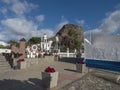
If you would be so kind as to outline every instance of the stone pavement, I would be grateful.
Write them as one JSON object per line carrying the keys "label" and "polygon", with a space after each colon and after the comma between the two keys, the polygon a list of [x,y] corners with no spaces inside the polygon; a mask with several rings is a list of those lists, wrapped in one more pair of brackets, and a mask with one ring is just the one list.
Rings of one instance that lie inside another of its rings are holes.
{"label": "stone pavement", "polygon": [[41,74],[42,70],[43,72],[45,68],[49,66],[54,67],[59,73],[58,84],[59,85],[51,90],[57,90],[61,88],[69,83],[74,82],[72,81],[76,80],[84,75],[86,73],[80,74],[82,73],[77,73],[76,70],[75,64],[64,62],[53,61],[51,62],[42,61],[42,62],[36,65],[34,65],[29,68],[21,70],[12,70],[4,72],[0,71],[0,90],[46,90],[44,89],[46,88],[42,87],[42,83],[41,78],[42,80]]}
{"label": "stone pavement", "polygon": [[68,84],[58,90],[120,90],[120,84],[116,83],[113,82],[104,78],[98,77],[92,74],[93,73],[89,73],[85,75],[81,78],[79,79],[78,79],[73,82]]}

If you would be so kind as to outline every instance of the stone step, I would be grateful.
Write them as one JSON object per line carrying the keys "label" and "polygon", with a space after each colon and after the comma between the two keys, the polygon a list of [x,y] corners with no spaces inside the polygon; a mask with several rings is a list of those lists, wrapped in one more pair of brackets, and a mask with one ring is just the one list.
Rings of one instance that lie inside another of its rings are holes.
{"label": "stone step", "polygon": [[5,65],[11,65],[7,62],[2,62],[1,64],[0,62],[0,66]]}
{"label": "stone step", "polygon": [[5,56],[0,56],[0,58],[5,58]]}
{"label": "stone step", "polygon": [[7,62],[3,62],[1,63],[0,64],[1,65],[11,65]]}
{"label": "stone step", "polygon": [[0,58],[0,60],[6,60],[6,58]]}
{"label": "stone step", "polygon": [[0,73],[11,71],[13,71],[13,69],[5,68],[1,69],[0,68]]}
{"label": "stone step", "polygon": [[6,63],[2,63],[4,64],[0,64],[0,67],[5,66],[10,66],[10,64]]}
{"label": "stone step", "polygon": [[0,61],[0,64],[6,63],[7,64],[9,62],[5,61]]}
{"label": "stone step", "polygon": [[8,66],[6,67],[0,67],[0,70],[7,70],[11,69],[10,65],[8,68]]}
{"label": "stone step", "polygon": [[10,65],[8,64],[0,64],[0,67],[10,67]]}
{"label": "stone step", "polygon": [[0,61],[6,61],[6,59],[0,59]]}
{"label": "stone step", "polygon": [[5,57],[0,57],[0,59],[5,59]]}
{"label": "stone step", "polygon": [[0,64],[2,62],[8,62],[5,60],[0,60]]}
{"label": "stone step", "polygon": [[1,55],[0,56],[0,72],[9,71],[13,70],[8,62],[8,60],[7,62],[5,56]]}
{"label": "stone step", "polygon": [[0,61],[0,64],[10,64],[6,61],[2,61],[1,63]]}
{"label": "stone step", "polygon": [[5,60],[2,61],[0,61],[0,63],[5,62],[9,62]]}
{"label": "stone step", "polygon": [[0,66],[6,65],[10,65],[7,63],[0,63]]}
{"label": "stone step", "polygon": [[0,58],[5,58],[5,56],[0,56]]}
{"label": "stone step", "polygon": [[5,61],[0,61],[0,64],[5,64],[3,63],[7,64],[9,62]]}

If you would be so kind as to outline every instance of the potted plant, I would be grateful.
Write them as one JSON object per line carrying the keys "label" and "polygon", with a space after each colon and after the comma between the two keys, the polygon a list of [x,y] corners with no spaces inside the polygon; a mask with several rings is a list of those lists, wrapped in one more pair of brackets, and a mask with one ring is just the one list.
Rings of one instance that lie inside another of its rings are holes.
{"label": "potted plant", "polygon": [[76,68],[77,72],[83,73],[84,71],[84,74],[87,70],[86,66],[83,60],[76,63]]}
{"label": "potted plant", "polygon": [[19,69],[25,69],[26,67],[26,63],[24,59],[18,59],[17,61],[17,65]]}
{"label": "potted plant", "polygon": [[46,88],[52,88],[56,86],[57,86],[58,77],[58,73],[55,69],[51,67],[47,67],[44,71],[43,73],[42,71],[42,78],[43,86]]}

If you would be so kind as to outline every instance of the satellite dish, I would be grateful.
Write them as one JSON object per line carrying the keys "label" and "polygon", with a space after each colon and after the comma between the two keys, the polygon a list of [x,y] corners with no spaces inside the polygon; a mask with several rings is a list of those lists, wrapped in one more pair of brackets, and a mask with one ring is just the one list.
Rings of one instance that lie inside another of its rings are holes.
{"label": "satellite dish", "polygon": [[36,51],[38,47],[36,46],[38,45],[32,45],[32,50]]}

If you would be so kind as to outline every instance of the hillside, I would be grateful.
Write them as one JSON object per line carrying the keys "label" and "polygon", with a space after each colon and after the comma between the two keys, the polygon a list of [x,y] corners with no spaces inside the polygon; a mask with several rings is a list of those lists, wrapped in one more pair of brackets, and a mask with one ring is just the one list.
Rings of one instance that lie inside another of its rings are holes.
{"label": "hillside", "polygon": [[71,24],[67,24],[65,25],[59,30],[55,36],[58,36],[59,40],[59,43],[60,49],[64,51],[65,50],[68,48],[71,50],[74,50],[75,48],[79,50],[82,46],[81,47],[83,40],[83,32],[82,28],[76,25]]}

